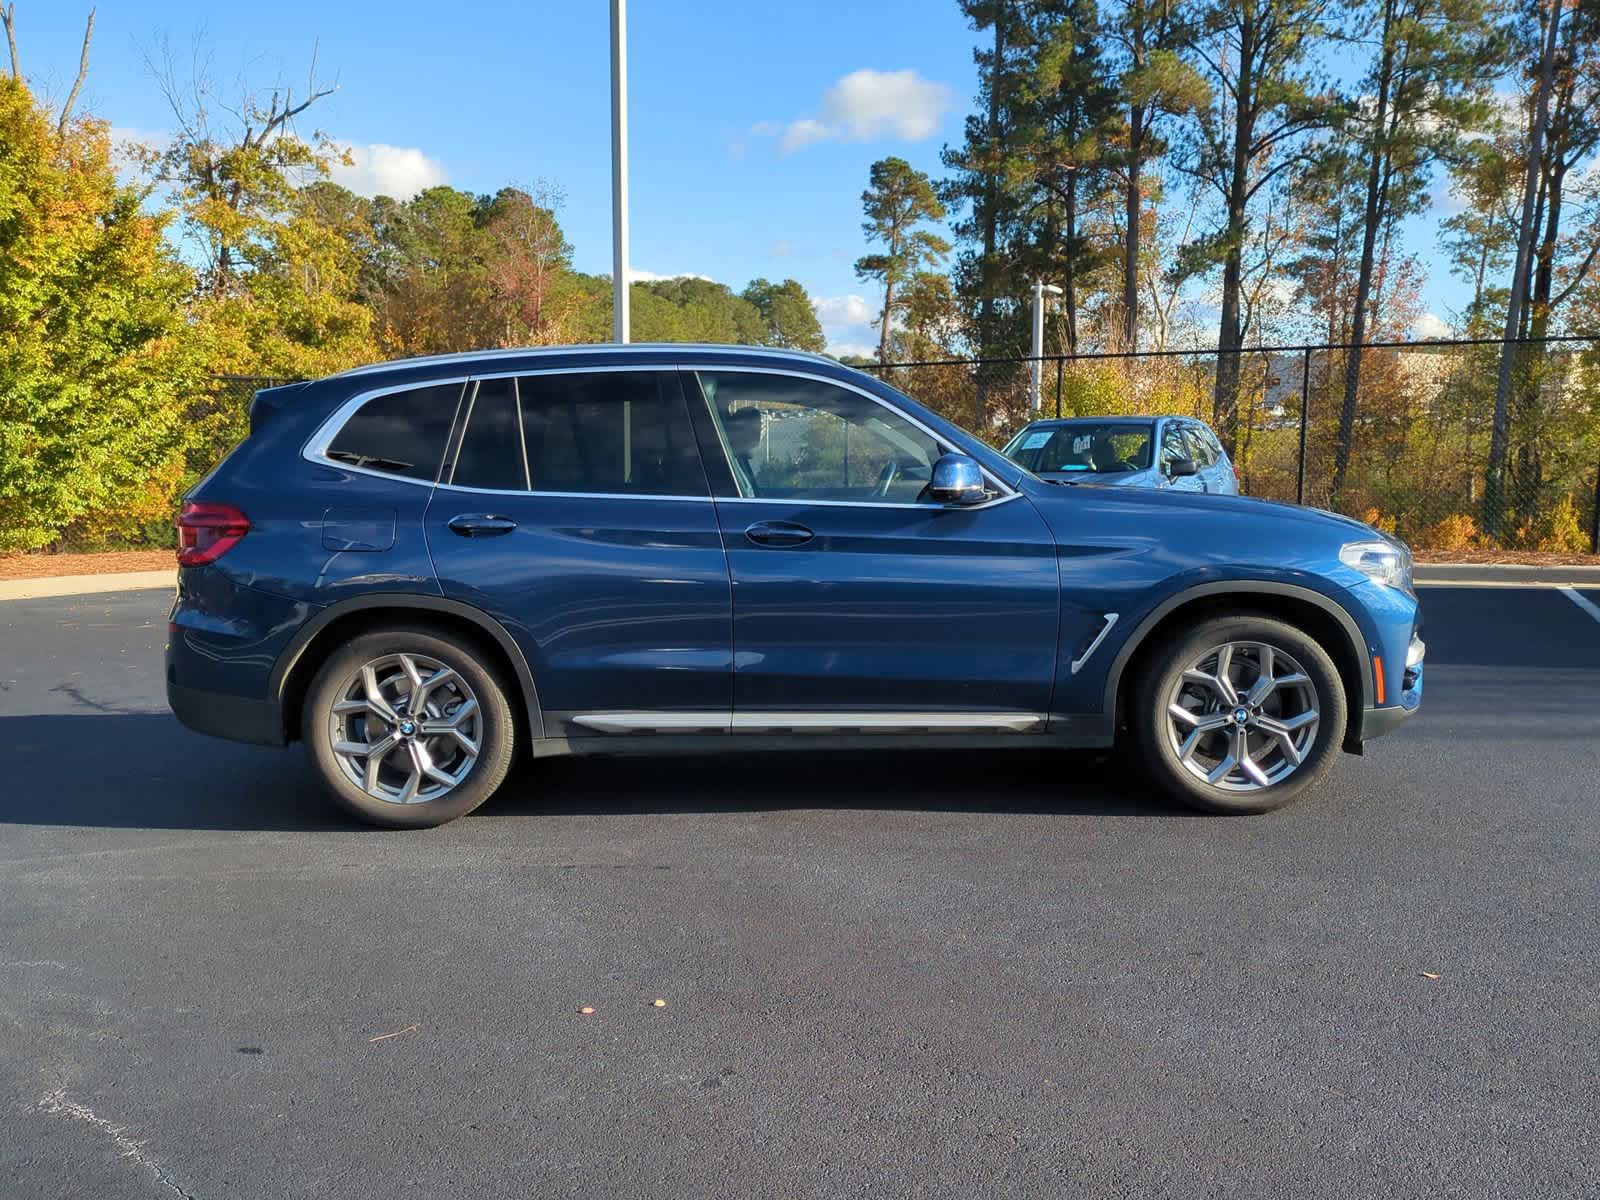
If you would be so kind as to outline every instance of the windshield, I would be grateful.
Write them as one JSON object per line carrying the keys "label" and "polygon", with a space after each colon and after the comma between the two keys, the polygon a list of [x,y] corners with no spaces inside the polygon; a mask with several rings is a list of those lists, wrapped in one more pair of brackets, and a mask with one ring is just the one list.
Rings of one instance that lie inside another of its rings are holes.
{"label": "windshield", "polygon": [[1024,430],[1005,449],[1006,456],[1034,473],[1124,473],[1144,470],[1150,465],[1151,429],[1150,425],[1106,422],[1077,424]]}

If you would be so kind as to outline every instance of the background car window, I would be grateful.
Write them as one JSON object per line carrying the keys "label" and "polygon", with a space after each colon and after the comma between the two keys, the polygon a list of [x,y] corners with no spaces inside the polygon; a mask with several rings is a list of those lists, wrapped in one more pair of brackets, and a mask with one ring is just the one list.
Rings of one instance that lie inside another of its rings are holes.
{"label": "background car window", "polygon": [[823,381],[783,375],[730,372],[699,372],[699,382],[731,466],[739,493],[747,497],[906,503],[915,503],[931,479],[932,465],[943,452],[937,440],[885,406],[861,394]]}
{"label": "background car window", "polygon": [[673,372],[582,372],[522,377],[517,383],[531,486],[534,491],[650,495],[708,495],[708,488],[679,384]]}
{"label": "background car window", "polygon": [[457,486],[503,490],[526,490],[529,486],[517,408],[516,382],[509,378],[483,380],[473,385],[475,392],[467,409],[467,421],[450,481]]}
{"label": "background car window", "polygon": [[1145,469],[1149,465],[1151,431],[1148,426],[1109,423],[1080,425],[1024,431],[1007,449],[1007,456],[1035,473],[1068,473],[1072,472],[1123,473]]}
{"label": "background car window", "polygon": [[1190,451],[1183,437],[1180,422],[1169,421],[1163,427],[1160,455],[1160,464],[1164,467],[1181,458],[1190,457]]}
{"label": "background car window", "polygon": [[1196,424],[1192,429],[1192,434],[1198,436],[1207,448],[1213,464],[1222,460],[1224,453],[1220,443],[1215,434],[1208,425]]}
{"label": "background car window", "polygon": [[455,382],[378,396],[366,402],[337,433],[324,454],[335,461],[433,483],[438,477],[463,384]]}
{"label": "background car window", "polygon": [[1189,448],[1189,455],[1195,462],[1198,469],[1205,469],[1215,464],[1216,458],[1200,427],[1191,423],[1185,423],[1183,427],[1186,441]]}

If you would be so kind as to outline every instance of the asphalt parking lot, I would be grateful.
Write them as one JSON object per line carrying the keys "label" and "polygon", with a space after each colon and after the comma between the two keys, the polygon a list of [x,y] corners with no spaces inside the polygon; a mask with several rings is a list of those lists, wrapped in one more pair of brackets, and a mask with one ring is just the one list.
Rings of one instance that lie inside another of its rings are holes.
{"label": "asphalt parking lot", "polygon": [[0,603],[0,1089],[0,1194],[7,1197],[1108,1196],[1591,1196],[1600,1188],[1600,622],[1556,590],[1431,588],[1425,594],[1429,664],[1424,714],[1293,809],[1252,820],[1193,817],[1152,798],[1115,758],[1024,753],[559,762],[520,774],[509,796],[442,830],[397,834],[356,829],[327,809],[300,754],[213,742],[178,727],[160,691],[167,595],[150,592]]}

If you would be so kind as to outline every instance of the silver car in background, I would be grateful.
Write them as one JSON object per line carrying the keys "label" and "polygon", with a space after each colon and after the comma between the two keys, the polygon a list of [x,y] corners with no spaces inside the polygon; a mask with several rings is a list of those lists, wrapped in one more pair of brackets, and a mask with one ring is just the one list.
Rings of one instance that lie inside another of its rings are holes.
{"label": "silver car in background", "polygon": [[1036,475],[1051,482],[1107,484],[1142,487],[1167,487],[1184,491],[1239,495],[1239,474],[1214,433],[1203,421],[1179,416],[1152,417],[1095,417],[1037,420],[1022,428],[1002,453]]}

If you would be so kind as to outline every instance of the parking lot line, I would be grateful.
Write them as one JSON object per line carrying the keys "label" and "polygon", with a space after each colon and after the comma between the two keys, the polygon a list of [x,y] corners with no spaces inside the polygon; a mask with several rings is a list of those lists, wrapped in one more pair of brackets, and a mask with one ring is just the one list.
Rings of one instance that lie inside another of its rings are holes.
{"label": "parking lot line", "polygon": [[1596,621],[1600,623],[1600,606],[1573,587],[1563,587],[1559,591]]}

